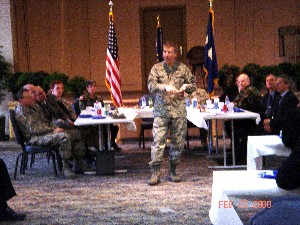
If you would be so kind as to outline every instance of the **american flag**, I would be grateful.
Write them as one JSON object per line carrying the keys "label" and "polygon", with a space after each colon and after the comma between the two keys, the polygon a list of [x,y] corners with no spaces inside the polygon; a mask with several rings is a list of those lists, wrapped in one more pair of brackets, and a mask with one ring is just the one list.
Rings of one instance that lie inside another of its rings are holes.
{"label": "american flag", "polygon": [[121,79],[120,72],[119,68],[120,68],[118,53],[118,48],[116,34],[113,22],[113,15],[112,11],[110,11],[109,16],[109,23],[110,23],[108,39],[108,45],[106,61],[106,85],[110,91],[112,100],[115,106],[120,108],[123,104],[122,100],[121,87]]}
{"label": "american flag", "polygon": [[212,6],[209,11],[209,18],[207,27],[206,40],[205,44],[204,63],[203,68],[206,74],[205,77],[207,78],[208,86],[208,92],[211,96],[212,95],[214,91],[214,85],[218,83],[218,71],[217,60],[214,41],[214,33],[213,29],[214,23],[214,12],[212,8]]}

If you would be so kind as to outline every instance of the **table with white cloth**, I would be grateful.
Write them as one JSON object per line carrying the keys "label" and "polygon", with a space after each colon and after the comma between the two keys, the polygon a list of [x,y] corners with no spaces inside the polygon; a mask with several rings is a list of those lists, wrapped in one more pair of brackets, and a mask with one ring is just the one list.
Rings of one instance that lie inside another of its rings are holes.
{"label": "table with white cloth", "polygon": [[264,136],[248,136],[247,149],[247,170],[256,170],[257,168],[257,164],[262,165],[262,158],[261,156],[271,155],[284,156],[288,157],[291,153],[291,149],[284,146],[280,137],[276,135],[268,135]]}
{"label": "table with white cloth", "polygon": [[249,209],[257,209],[258,211],[264,208],[271,206],[273,198],[281,196],[295,195],[299,195],[300,189],[297,189],[292,191],[288,191],[278,188],[275,179],[260,178],[258,174],[263,171],[213,171],[213,177],[212,190],[211,207],[209,214],[211,222],[215,225],[241,225],[243,224],[236,211],[236,209],[240,208],[244,210]]}
{"label": "table with white cloth", "polygon": [[[226,166],[226,162],[227,154],[226,156],[225,133],[225,120],[231,120],[232,140],[232,158],[233,166],[235,166],[234,143],[234,125],[233,120],[238,119],[251,119],[256,120],[257,125],[260,120],[260,114],[244,110],[241,112],[229,112],[225,113],[218,110],[211,110],[207,112],[200,112],[200,110],[196,108],[190,107],[186,107],[187,113],[187,119],[199,128],[203,128],[208,129],[209,147],[209,153],[211,153],[212,149],[213,142],[212,137],[212,125],[211,120],[222,120],[223,147],[224,163],[224,167]],[[141,109],[139,108],[135,109],[136,114],[137,114],[136,118],[153,118],[153,108],[147,108]],[[205,123],[208,122],[208,126],[207,123]]]}
{"label": "table with white cloth", "polygon": [[[134,120],[137,114],[131,109],[127,109],[124,113],[124,114],[126,118],[115,119],[109,116],[104,117],[106,118],[96,119],[91,118],[93,117],[84,118],[78,117],[75,122],[74,121],[75,126],[93,126],[98,125],[99,129],[98,128],[99,134],[99,146],[100,150],[104,150],[103,141],[103,128],[107,128],[107,133],[110,134],[110,128],[109,124],[115,124],[126,123],[129,130],[131,130],[129,129],[135,130],[135,125]],[[108,149],[110,149],[110,135],[106,135],[108,136]]]}

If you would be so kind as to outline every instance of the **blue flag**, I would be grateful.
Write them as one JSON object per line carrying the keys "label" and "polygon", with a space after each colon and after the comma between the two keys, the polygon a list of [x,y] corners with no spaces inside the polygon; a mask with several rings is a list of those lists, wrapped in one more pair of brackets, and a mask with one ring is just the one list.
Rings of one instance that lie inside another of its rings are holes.
{"label": "blue flag", "polygon": [[157,61],[159,62],[163,61],[163,32],[160,24],[159,15],[157,18],[158,25],[157,23],[157,30],[156,45],[156,49]]}
{"label": "blue flag", "polygon": [[218,80],[218,71],[217,60],[214,42],[213,29],[214,16],[214,12],[212,8],[210,8],[209,13],[209,18],[207,28],[204,57],[204,63],[203,68],[206,74],[205,77],[207,78],[208,86],[208,94],[212,94],[214,90],[214,85],[217,84]]}

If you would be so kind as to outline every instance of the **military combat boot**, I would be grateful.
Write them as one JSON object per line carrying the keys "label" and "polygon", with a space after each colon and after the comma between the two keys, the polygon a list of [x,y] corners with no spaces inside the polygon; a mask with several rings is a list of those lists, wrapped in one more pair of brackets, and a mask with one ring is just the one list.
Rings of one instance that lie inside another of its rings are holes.
{"label": "military combat boot", "polygon": [[160,181],[160,166],[152,166],[151,169],[151,178],[148,182],[148,183],[150,186],[155,185],[157,185]]}
{"label": "military combat boot", "polygon": [[64,178],[71,178],[69,179],[75,178],[76,175],[75,174],[70,168],[70,161],[68,160],[64,160],[63,163],[63,169],[62,171]]}
{"label": "military combat boot", "polygon": [[178,175],[177,177],[176,170],[176,165],[172,163],[169,163],[169,180],[173,182],[180,182],[181,180],[181,179]]}

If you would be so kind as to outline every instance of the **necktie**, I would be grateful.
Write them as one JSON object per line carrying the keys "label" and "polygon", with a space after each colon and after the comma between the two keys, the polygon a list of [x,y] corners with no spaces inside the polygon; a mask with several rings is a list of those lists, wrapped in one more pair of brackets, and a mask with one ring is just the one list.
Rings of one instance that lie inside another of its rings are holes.
{"label": "necktie", "polygon": [[268,118],[271,118],[272,117],[273,109],[273,105],[274,97],[273,95],[269,95],[268,101],[267,104],[266,114]]}

